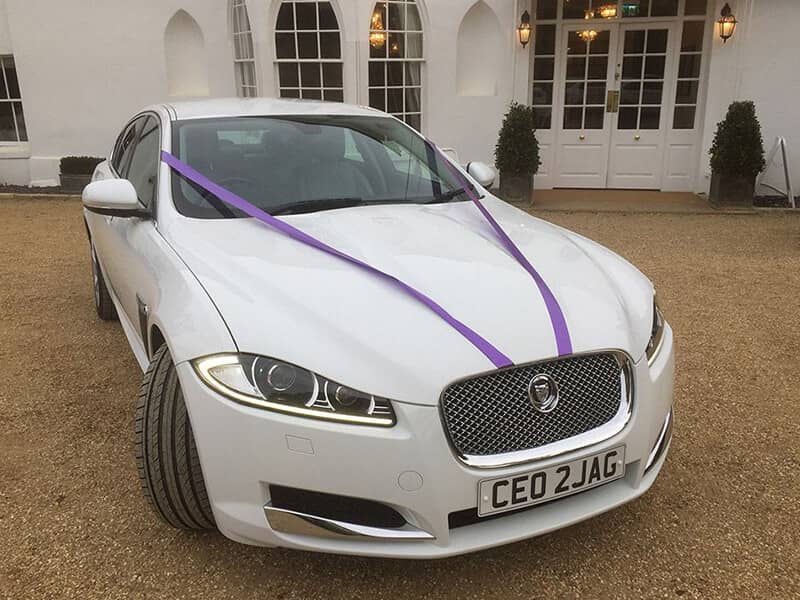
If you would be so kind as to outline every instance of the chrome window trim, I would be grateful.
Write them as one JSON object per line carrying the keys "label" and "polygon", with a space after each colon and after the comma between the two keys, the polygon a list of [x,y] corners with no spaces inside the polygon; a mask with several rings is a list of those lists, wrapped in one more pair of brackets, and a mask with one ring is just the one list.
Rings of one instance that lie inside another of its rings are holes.
{"label": "chrome window trim", "polygon": [[[616,349],[608,349],[572,354],[560,357],[555,357],[471,375],[449,383],[441,392],[439,404],[440,421],[452,452],[459,461],[468,466],[480,469],[502,468],[546,459],[601,443],[620,433],[628,423],[632,415],[634,391],[634,380],[633,361],[627,352]],[[616,415],[609,421],[601,426],[581,434],[535,448],[493,455],[472,455],[459,453],[450,435],[444,413],[443,402],[443,395],[448,388],[457,383],[500,371],[532,366],[557,360],[582,356],[602,355],[609,354],[615,357],[621,368],[621,402]]]}

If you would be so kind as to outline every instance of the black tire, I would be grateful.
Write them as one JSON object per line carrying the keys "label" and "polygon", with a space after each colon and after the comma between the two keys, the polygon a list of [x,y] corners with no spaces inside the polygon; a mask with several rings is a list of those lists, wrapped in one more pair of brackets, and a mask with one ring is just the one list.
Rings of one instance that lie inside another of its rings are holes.
{"label": "black tire", "polygon": [[97,258],[95,248],[90,241],[90,252],[94,293],[94,298],[96,310],[99,318],[105,321],[117,320],[117,314],[102,274]]}
{"label": "black tire", "polygon": [[143,492],[158,515],[171,526],[183,529],[209,529],[215,526],[196,448],[195,441],[175,367],[166,345],[162,345],[156,352],[145,374],[138,398],[135,421],[135,450],[138,472]]}

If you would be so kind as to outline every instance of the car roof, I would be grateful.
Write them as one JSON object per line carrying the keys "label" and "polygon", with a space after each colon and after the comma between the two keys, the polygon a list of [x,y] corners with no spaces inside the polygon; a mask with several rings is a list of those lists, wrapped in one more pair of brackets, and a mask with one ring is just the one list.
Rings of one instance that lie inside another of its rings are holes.
{"label": "car roof", "polygon": [[260,98],[221,98],[183,101],[164,104],[174,120],[196,119],[222,117],[249,116],[293,115],[337,115],[388,116],[383,113],[371,108],[335,102],[328,102],[313,100],[307,100],[258,97]]}

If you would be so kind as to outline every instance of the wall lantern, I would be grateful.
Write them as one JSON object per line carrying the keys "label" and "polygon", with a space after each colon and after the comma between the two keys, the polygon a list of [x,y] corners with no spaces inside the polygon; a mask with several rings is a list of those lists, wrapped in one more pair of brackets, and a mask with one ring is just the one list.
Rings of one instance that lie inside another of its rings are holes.
{"label": "wall lantern", "polygon": [[719,26],[719,35],[725,44],[733,35],[737,24],[737,21],[731,11],[729,4],[727,2],[721,10],[721,17],[717,22]]}
{"label": "wall lantern", "polygon": [[371,29],[369,37],[369,42],[372,47],[378,49],[384,48],[387,38],[383,21],[383,17],[381,11],[376,8],[371,18]]}
{"label": "wall lantern", "polygon": [[526,10],[521,16],[520,24],[517,28],[518,37],[519,41],[524,49],[530,41],[531,33],[530,13]]}

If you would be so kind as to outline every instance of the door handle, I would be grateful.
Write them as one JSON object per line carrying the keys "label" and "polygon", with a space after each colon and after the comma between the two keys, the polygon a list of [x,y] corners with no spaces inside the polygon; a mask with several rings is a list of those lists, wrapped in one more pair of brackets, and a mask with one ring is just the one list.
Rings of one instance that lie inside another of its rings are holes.
{"label": "door handle", "polygon": [[637,134],[635,135],[634,136],[634,140],[639,141],[641,138],[642,137],[638,134]]}
{"label": "door handle", "polygon": [[614,113],[618,112],[620,96],[620,90],[608,90],[607,93],[606,111],[610,113]]}
{"label": "door handle", "polygon": [[584,139],[585,141],[585,136],[584,134],[580,134],[579,136],[579,140],[583,141]]}

